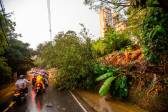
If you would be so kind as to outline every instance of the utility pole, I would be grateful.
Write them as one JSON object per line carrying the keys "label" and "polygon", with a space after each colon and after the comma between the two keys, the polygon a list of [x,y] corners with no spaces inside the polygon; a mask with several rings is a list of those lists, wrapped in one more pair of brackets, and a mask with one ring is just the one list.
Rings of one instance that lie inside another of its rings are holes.
{"label": "utility pole", "polygon": [[47,0],[47,5],[48,13],[48,17],[49,27],[50,39],[52,42],[52,34],[51,21],[51,13],[50,4],[50,0]]}
{"label": "utility pole", "polygon": [[1,11],[4,13],[5,10],[4,7],[2,0],[0,0]]}

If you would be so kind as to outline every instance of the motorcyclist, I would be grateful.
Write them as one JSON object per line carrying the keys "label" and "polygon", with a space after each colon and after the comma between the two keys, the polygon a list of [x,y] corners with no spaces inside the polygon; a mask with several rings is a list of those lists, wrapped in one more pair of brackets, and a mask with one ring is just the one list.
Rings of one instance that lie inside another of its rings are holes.
{"label": "motorcyclist", "polygon": [[36,84],[40,83],[41,85],[42,83],[42,87],[45,91],[44,81],[43,76],[40,74],[36,76]]}
{"label": "motorcyclist", "polygon": [[47,87],[48,85],[48,75],[45,71],[41,71],[43,72],[41,73],[43,77],[45,86]]}
{"label": "motorcyclist", "polygon": [[24,78],[24,75],[20,75],[18,80],[17,80],[15,84],[17,92],[18,91],[23,91],[24,93],[28,93],[28,87],[29,81],[28,80]]}
{"label": "motorcyclist", "polygon": [[37,70],[36,72],[33,72],[32,85],[34,86],[36,83],[36,78],[38,74]]}

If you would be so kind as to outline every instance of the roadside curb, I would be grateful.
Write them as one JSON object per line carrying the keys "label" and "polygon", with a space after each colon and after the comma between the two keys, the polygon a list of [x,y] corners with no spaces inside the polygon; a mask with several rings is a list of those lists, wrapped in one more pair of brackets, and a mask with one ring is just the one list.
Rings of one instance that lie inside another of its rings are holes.
{"label": "roadside curb", "polygon": [[[85,112],[98,112],[88,104],[76,91],[69,91],[73,98],[77,101],[79,105],[83,110]],[[80,103],[81,103],[81,104],[80,105]]]}
{"label": "roadside curb", "polygon": [[[2,89],[1,87],[0,94],[0,112],[4,111],[7,107],[8,108],[9,105],[12,100],[13,95],[14,91],[13,93],[14,88],[13,90],[14,83],[9,83],[11,84],[5,85],[7,86]],[[10,89],[11,88],[13,89]]]}
{"label": "roadside curb", "polygon": [[3,112],[7,112],[5,110],[8,108],[12,100],[11,101],[12,97],[11,95],[10,98],[9,96],[6,100],[5,98],[5,101],[0,101],[0,112],[2,111]]}

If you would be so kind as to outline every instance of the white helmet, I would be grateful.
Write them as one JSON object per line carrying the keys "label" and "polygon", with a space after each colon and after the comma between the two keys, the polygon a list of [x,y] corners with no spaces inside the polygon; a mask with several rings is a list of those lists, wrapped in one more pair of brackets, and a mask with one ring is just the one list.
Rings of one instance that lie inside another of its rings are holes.
{"label": "white helmet", "polygon": [[24,75],[20,75],[19,78],[22,79],[24,78]]}

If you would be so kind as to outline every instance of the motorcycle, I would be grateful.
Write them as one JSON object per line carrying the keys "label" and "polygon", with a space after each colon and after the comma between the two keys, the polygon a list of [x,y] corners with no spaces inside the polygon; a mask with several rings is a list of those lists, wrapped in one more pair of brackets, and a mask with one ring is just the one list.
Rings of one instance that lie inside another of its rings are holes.
{"label": "motorcycle", "polygon": [[41,83],[36,83],[35,87],[35,91],[37,95],[41,94],[43,91],[43,87]]}
{"label": "motorcycle", "polygon": [[14,101],[18,104],[22,104],[26,99],[26,93],[22,90],[17,90],[14,92],[13,101]]}

